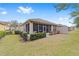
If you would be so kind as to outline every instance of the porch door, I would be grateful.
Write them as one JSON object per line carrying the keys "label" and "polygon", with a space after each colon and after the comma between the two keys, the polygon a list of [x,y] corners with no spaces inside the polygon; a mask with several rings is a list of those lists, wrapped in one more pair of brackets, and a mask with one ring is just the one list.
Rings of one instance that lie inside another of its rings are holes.
{"label": "porch door", "polygon": [[43,28],[43,32],[46,32],[46,26],[44,24]]}

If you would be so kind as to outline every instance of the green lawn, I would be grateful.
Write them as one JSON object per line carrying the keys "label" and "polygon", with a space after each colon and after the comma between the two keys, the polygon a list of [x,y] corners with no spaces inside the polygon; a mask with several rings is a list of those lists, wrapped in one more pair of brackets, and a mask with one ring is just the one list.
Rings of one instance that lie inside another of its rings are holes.
{"label": "green lawn", "polygon": [[1,39],[0,42],[0,55],[5,55],[9,56],[7,55],[11,56],[9,55],[16,56],[14,55],[21,56],[25,56],[30,55],[28,56],[35,55],[33,56],[41,55],[39,56],[45,55],[49,55],[50,56],[57,55],[55,56],[62,55],[60,56],[65,55],[79,55],[79,30],[75,30],[77,31],[70,32],[69,34],[65,34],[53,35],[47,38],[45,38],[33,41],[25,42],[21,41],[22,38],[18,35],[8,35]]}

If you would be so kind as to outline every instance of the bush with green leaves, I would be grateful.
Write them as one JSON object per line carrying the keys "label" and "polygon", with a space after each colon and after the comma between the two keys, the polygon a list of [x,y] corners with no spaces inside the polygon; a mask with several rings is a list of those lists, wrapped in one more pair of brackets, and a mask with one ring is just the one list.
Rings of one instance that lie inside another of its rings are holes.
{"label": "bush with green leaves", "polygon": [[15,34],[21,34],[23,32],[18,30],[17,30],[16,29]]}
{"label": "bush with green leaves", "polygon": [[6,31],[0,31],[0,38],[4,37],[6,35]]}
{"label": "bush with green leaves", "polygon": [[20,34],[24,41],[27,41],[27,32],[23,32]]}
{"label": "bush with green leaves", "polygon": [[22,31],[18,34],[20,34],[21,37],[23,33]]}
{"label": "bush with green leaves", "polygon": [[19,34],[23,39],[23,41],[27,41],[27,32],[21,32],[23,31],[16,30],[15,32],[14,30],[15,34]]}
{"label": "bush with green leaves", "polygon": [[12,31],[6,31],[6,35],[8,35],[12,34]]}
{"label": "bush with green leaves", "polygon": [[46,37],[46,33],[37,33],[33,34],[30,34],[30,40],[34,40]]}

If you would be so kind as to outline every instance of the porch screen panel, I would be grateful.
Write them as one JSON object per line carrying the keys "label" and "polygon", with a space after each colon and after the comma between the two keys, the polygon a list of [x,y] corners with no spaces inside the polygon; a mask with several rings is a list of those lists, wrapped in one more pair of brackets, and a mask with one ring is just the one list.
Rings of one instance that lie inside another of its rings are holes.
{"label": "porch screen panel", "polygon": [[43,25],[41,24],[39,24],[39,32],[43,32]]}
{"label": "porch screen panel", "polygon": [[33,31],[38,32],[38,24],[33,24]]}

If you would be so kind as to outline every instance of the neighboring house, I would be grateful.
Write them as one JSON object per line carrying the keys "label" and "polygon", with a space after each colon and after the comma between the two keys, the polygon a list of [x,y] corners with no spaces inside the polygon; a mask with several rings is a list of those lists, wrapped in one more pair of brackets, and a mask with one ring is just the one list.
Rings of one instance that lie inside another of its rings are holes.
{"label": "neighboring house", "polygon": [[61,26],[58,24],[53,23],[39,18],[35,19],[30,19],[26,21],[26,22],[22,24],[20,28],[22,31],[29,32],[31,34],[37,32],[43,32],[57,34],[58,32],[61,33],[67,33],[68,31],[68,27],[63,25]]}
{"label": "neighboring house", "polygon": [[56,33],[62,33],[60,34],[67,33],[68,33],[68,27],[64,25],[58,24],[57,26],[57,30],[58,32]]}
{"label": "neighboring house", "polygon": [[72,31],[76,29],[76,26],[70,26],[72,27],[68,27],[68,31]]}
{"label": "neighboring house", "polygon": [[9,30],[10,26],[9,28],[9,23],[8,22],[4,22],[0,21],[0,31],[1,31]]}
{"label": "neighboring house", "polygon": [[21,23],[17,25],[16,30],[23,31],[23,28],[22,23]]}
{"label": "neighboring house", "polygon": [[19,24],[15,25],[17,26],[12,26],[14,25],[10,23],[12,22],[8,22],[0,21],[0,31],[12,30],[18,30],[19,28]]}

